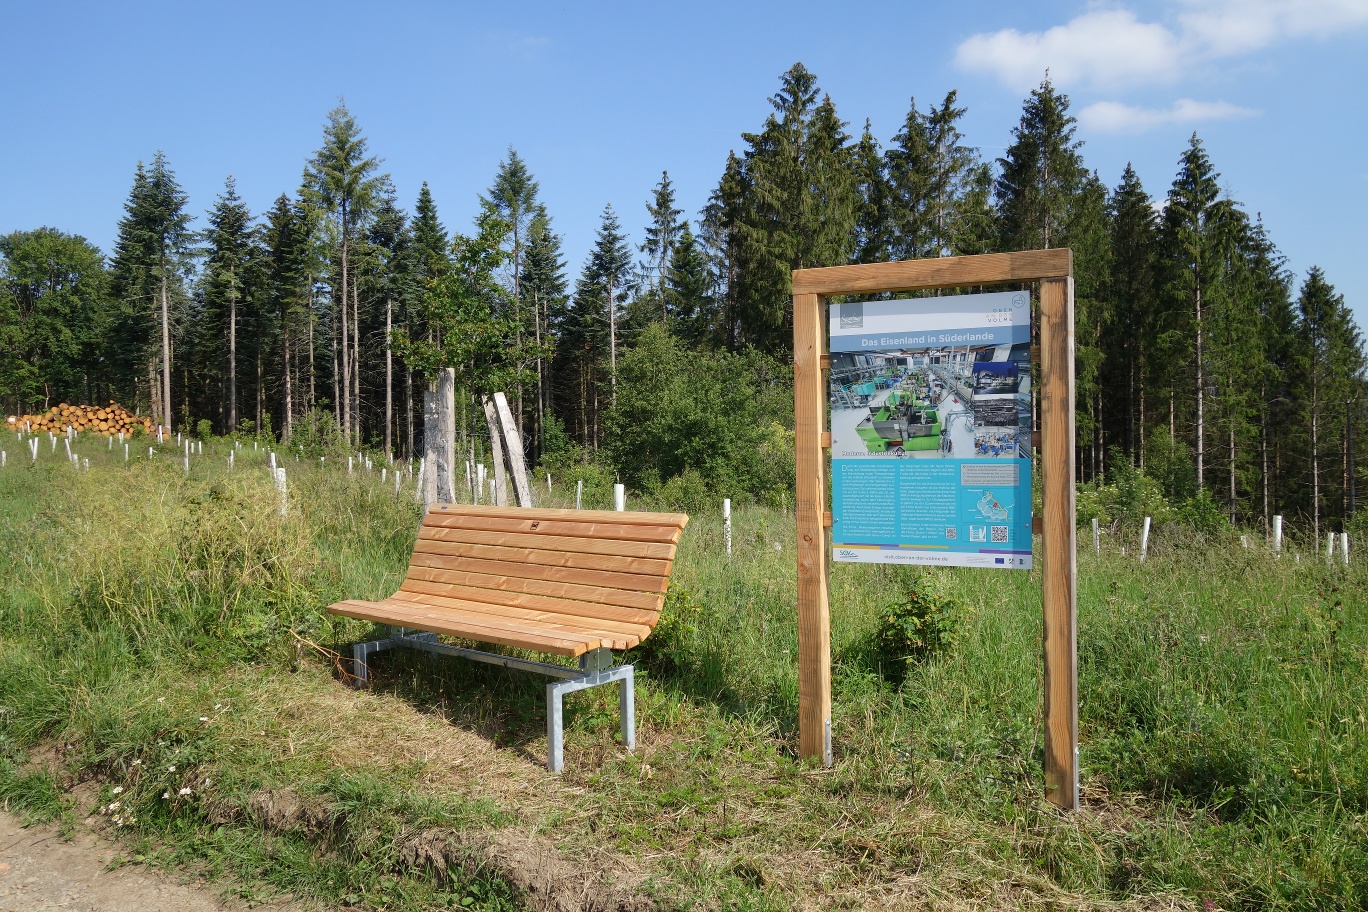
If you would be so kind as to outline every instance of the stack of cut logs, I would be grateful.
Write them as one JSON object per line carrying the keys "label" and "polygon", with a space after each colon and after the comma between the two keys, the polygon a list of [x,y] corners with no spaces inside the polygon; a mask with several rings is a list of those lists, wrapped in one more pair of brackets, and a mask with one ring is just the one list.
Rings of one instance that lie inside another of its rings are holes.
{"label": "stack of cut logs", "polygon": [[122,433],[128,437],[136,428],[150,435],[154,428],[151,418],[134,415],[112,400],[105,406],[73,405],[63,403],[37,415],[9,416],[7,424],[11,430],[22,430],[27,428],[33,432],[46,431],[54,433],[64,433],[69,426],[79,432],[110,436]]}

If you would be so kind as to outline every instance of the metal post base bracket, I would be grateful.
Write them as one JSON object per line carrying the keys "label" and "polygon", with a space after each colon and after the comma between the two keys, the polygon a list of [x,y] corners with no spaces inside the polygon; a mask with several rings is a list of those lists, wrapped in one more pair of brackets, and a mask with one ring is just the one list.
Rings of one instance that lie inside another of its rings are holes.
{"label": "metal post base bracket", "polygon": [[620,699],[621,732],[624,744],[629,751],[635,750],[634,667],[630,665],[612,666],[612,650],[602,648],[589,651],[579,658],[579,669],[441,644],[434,633],[405,633],[401,627],[390,638],[354,644],[352,648],[354,663],[354,687],[365,687],[369,682],[368,659],[375,653],[395,648],[410,648],[436,654],[455,656],[489,664],[529,671],[561,679],[546,685],[547,709],[548,769],[557,774],[563,770],[563,698],[566,694],[616,682],[621,682]]}

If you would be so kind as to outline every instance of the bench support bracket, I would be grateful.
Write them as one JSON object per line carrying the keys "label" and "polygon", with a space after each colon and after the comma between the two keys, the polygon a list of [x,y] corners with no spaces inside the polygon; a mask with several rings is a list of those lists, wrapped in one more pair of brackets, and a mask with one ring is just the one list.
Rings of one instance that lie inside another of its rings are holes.
{"label": "bench support bracket", "polygon": [[455,656],[489,664],[529,671],[561,679],[546,684],[547,709],[548,769],[559,774],[563,768],[563,698],[566,694],[620,681],[620,709],[622,738],[627,751],[635,750],[634,669],[633,665],[611,666],[612,652],[608,649],[595,649],[579,657],[579,669],[439,643],[436,634],[424,632],[405,632],[405,628],[391,628],[394,634],[386,639],[353,644],[355,686],[364,687],[369,683],[368,660],[373,653],[395,648],[411,648],[435,654]]}

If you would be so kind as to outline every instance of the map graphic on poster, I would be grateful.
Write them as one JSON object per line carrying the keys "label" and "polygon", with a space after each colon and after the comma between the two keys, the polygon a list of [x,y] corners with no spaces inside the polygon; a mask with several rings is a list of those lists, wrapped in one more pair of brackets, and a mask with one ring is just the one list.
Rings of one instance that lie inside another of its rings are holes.
{"label": "map graphic on poster", "polygon": [[1026,569],[1031,567],[1031,435],[1030,295],[1023,291],[830,305],[830,426],[832,438],[833,557],[835,561]]}

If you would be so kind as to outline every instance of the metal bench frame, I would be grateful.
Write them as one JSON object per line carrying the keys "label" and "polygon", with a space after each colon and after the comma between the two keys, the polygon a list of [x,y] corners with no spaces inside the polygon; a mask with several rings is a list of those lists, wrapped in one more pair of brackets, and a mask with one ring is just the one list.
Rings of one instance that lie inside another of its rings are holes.
{"label": "metal bench frame", "polygon": [[390,626],[391,636],[385,639],[353,644],[355,687],[365,687],[370,682],[368,659],[374,653],[395,648],[409,648],[435,654],[455,656],[489,664],[533,672],[560,679],[546,684],[548,755],[548,769],[559,774],[563,769],[563,697],[567,694],[620,681],[620,710],[622,738],[628,752],[635,749],[634,665],[613,666],[613,652],[607,648],[593,649],[579,656],[579,667],[575,668],[443,644],[439,642],[436,634],[427,632],[406,633],[404,628]]}

